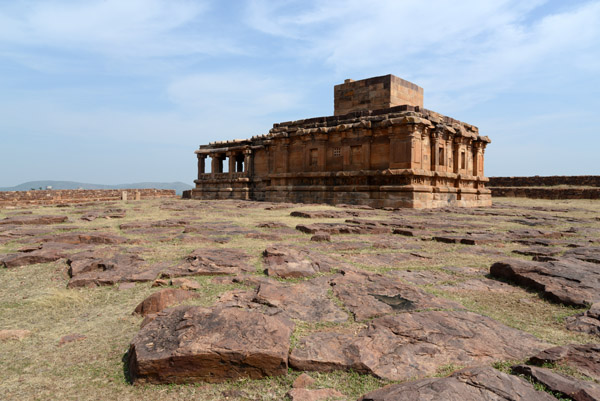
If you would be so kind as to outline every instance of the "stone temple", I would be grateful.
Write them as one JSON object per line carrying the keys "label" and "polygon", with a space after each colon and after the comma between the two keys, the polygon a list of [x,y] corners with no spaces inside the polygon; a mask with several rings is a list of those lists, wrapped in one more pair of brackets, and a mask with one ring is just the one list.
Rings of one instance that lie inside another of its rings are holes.
{"label": "stone temple", "polygon": [[194,199],[233,199],[287,202],[366,205],[378,208],[388,207],[427,208],[451,206],[477,207],[491,205],[491,191],[484,186],[488,179],[484,175],[484,152],[491,139],[479,135],[478,128],[423,108],[423,88],[392,75],[386,75],[357,81],[349,80],[334,87],[334,115],[274,124],[268,134],[247,139],[216,142],[201,146],[195,152],[198,158],[198,176],[190,195]]}

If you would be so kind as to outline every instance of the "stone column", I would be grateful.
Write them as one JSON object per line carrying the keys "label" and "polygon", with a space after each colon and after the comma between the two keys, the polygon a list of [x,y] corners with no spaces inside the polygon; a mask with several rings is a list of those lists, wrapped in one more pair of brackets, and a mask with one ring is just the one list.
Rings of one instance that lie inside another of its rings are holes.
{"label": "stone column", "polygon": [[219,161],[220,155],[216,154],[212,154],[210,155],[211,159],[211,174],[213,175],[219,172]]}
{"label": "stone column", "polygon": [[455,137],[453,141],[453,155],[454,161],[453,172],[458,174],[459,172],[460,174],[460,139],[459,137]]}
{"label": "stone column", "polygon": [[228,158],[229,171],[228,173],[230,176],[234,174],[236,170],[236,153],[232,151],[231,152],[227,152],[226,155]]}
{"label": "stone column", "polygon": [[198,160],[198,178],[199,180],[204,173],[205,175],[205,163],[206,155],[202,154],[198,154],[197,156]]}
{"label": "stone column", "polygon": [[439,139],[437,133],[434,133],[431,138],[431,147],[432,151],[431,154],[432,166],[431,171],[438,171],[439,161],[439,151],[438,153]]}
{"label": "stone column", "polygon": [[251,149],[246,149],[244,152],[244,173],[247,173],[245,174],[250,175],[250,170],[252,151]]}

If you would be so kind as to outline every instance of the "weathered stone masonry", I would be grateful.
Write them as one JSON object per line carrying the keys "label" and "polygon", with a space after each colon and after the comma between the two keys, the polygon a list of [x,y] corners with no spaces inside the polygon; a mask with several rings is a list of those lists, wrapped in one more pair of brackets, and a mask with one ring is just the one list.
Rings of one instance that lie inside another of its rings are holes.
{"label": "weathered stone masonry", "polygon": [[488,180],[484,175],[484,152],[489,139],[478,134],[478,128],[422,108],[423,89],[391,75],[358,81],[348,80],[334,89],[335,99],[334,116],[314,118],[275,124],[268,134],[247,139],[213,143],[201,146],[196,152],[198,159],[198,177],[190,197],[200,199],[245,199],[289,202],[369,205],[375,207],[397,207],[426,208],[448,206],[491,206],[491,193],[484,185]]}

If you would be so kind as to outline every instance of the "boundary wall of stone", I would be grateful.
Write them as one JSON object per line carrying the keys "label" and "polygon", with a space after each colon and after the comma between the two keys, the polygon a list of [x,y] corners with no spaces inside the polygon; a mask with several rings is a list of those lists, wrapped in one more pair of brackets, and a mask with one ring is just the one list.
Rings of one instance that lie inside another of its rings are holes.
{"label": "boundary wall of stone", "polygon": [[66,204],[99,201],[134,200],[162,198],[176,198],[175,190],[153,189],[113,189],[91,190],[80,189],[78,190],[41,190],[19,191],[0,191],[0,207],[11,206],[40,205]]}
{"label": "boundary wall of stone", "polygon": [[491,187],[492,197],[517,197],[539,199],[600,199],[600,188],[551,188],[553,187],[543,188],[517,187]]}
{"label": "boundary wall of stone", "polygon": [[554,186],[564,185],[569,186],[577,186],[600,187],[600,176],[593,176],[589,175],[587,176],[540,176],[518,177],[489,177],[488,187],[531,187]]}

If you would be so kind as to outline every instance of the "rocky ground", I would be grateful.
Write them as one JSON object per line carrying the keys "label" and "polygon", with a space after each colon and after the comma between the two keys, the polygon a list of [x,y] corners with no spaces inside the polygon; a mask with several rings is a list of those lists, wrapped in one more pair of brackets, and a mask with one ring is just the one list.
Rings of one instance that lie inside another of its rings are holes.
{"label": "rocky ground", "polygon": [[336,400],[553,400],[600,400],[600,202],[584,200],[554,201],[498,198],[492,208],[427,210],[374,210],[370,208],[229,201],[156,200],[0,209],[0,399],[59,399]]}

